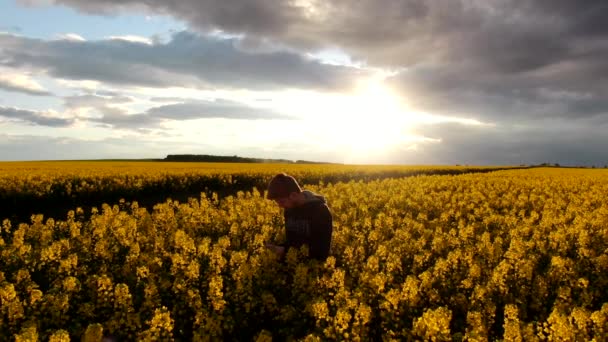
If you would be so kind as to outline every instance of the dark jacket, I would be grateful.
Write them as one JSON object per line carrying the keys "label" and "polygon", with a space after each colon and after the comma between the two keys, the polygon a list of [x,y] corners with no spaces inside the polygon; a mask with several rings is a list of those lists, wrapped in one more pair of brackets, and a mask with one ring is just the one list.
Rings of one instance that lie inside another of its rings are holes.
{"label": "dark jacket", "polygon": [[285,209],[284,213],[286,233],[285,255],[290,248],[298,248],[304,245],[308,245],[309,251],[309,257],[323,261],[328,257],[332,238],[332,216],[324,197],[304,189],[303,193],[306,198],[306,202],[302,205],[298,207]]}

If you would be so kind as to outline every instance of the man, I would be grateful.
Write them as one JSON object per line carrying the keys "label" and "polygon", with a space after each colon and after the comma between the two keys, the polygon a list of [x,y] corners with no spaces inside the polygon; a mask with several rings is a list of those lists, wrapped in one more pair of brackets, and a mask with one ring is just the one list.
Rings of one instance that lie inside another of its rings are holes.
{"label": "man", "polygon": [[309,257],[322,261],[328,257],[331,243],[332,229],[332,216],[324,197],[307,190],[302,190],[296,180],[287,174],[282,173],[275,176],[270,182],[268,188],[267,198],[275,201],[284,211],[286,235],[286,243],[282,245],[266,244],[266,246],[283,259],[290,248],[299,248],[303,245],[307,245],[309,250]]}

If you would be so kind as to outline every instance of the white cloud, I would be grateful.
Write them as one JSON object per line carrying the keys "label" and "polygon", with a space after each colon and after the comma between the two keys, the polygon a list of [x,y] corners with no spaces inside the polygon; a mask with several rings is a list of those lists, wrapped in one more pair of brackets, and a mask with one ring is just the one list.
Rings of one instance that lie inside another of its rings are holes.
{"label": "white cloud", "polygon": [[79,35],[75,33],[67,33],[63,34],[60,34],[55,37],[59,40],[75,41],[82,42],[86,41],[86,39]]}
{"label": "white cloud", "polygon": [[120,40],[129,42],[134,43],[140,43],[150,45],[154,44],[153,43],[152,39],[146,37],[134,35],[123,35],[121,36],[111,36],[107,37],[107,39],[112,40]]}
{"label": "white cloud", "polygon": [[41,85],[34,79],[28,74],[24,73],[19,73],[8,70],[9,69],[0,68],[0,89],[11,91],[23,92],[32,95],[51,95],[51,93]]}
{"label": "white cloud", "polygon": [[98,81],[92,80],[75,80],[59,78],[55,78],[55,81],[60,85],[67,88],[74,89],[80,89],[93,91],[99,89],[103,83]]}

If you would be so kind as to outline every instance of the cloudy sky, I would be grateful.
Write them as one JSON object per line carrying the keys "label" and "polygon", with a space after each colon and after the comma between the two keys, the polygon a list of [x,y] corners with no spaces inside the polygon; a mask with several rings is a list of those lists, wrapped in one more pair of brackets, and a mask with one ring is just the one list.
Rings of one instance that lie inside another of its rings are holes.
{"label": "cloudy sky", "polygon": [[608,165],[608,20],[608,2],[559,0],[333,0],[177,0],[6,0],[0,2],[0,160],[131,158],[162,158],[169,154],[185,153],[316,160],[352,163],[458,164],[526,164],[547,162],[574,165]]}

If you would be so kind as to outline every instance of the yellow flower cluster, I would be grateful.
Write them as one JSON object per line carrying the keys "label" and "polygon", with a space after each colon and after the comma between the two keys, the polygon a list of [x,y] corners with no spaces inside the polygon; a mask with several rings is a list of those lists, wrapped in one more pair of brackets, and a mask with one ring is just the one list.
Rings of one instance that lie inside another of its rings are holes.
{"label": "yellow flower cluster", "polygon": [[307,248],[291,249],[283,264],[263,244],[285,240],[281,210],[255,189],[223,198],[204,194],[185,203],[169,200],[146,210],[133,203],[127,209],[105,204],[86,221],[71,211],[64,222],[34,214],[30,224],[3,222],[0,234],[0,341],[99,341],[106,335],[121,340],[163,341],[182,340],[291,340],[314,341],[337,340],[408,340],[603,341],[608,339],[608,220],[608,173],[604,170],[534,169],[458,175],[440,175],[317,184],[307,187],[326,196],[335,219],[331,255],[324,263],[305,259]]}

